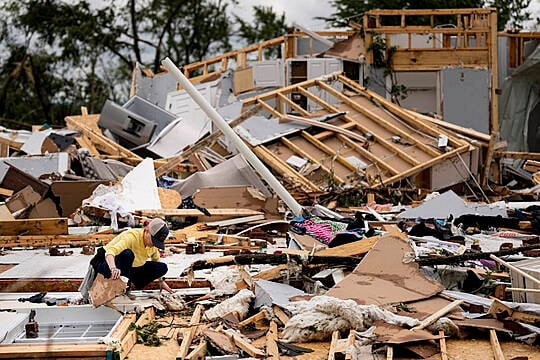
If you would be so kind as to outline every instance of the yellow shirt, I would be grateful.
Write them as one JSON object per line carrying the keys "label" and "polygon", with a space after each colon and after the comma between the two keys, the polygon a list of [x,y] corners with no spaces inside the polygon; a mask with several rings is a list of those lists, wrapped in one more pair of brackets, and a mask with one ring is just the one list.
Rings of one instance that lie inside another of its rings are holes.
{"label": "yellow shirt", "polygon": [[114,238],[104,247],[105,251],[105,255],[110,255],[116,256],[126,249],[130,249],[135,255],[133,267],[143,266],[149,257],[153,261],[159,261],[160,257],[158,249],[154,246],[150,247],[145,247],[143,238],[144,230],[145,229],[139,228],[137,229],[133,229],[127,230],[121,233]]}

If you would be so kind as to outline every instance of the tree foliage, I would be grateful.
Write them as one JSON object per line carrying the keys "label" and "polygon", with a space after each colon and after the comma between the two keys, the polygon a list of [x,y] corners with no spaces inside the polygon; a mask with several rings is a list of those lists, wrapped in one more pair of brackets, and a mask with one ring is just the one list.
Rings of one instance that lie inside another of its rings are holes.
{"label": "tree foliage", "polygon": [[[149,67],[155,72],[160,72],[160,62],[166,55],[181,66],[230,49],[231,34],[235,33],[236,24],[230,10],[237,0],[125,0],[105,3],[88,0],[71,1],[67,0],[6,0],[0,6],[0,47],[5,55],[0,60],[0,117],[38,123],[61,124],[65,115],[76,113],[81,105],[87,106],[90,112],[98,113],[107,97],[122,103],[126,99],[133,66],[136,60]],[[270,19],[263,30],[279,28],[284,20],[265,10],[263,15],[280,23],[276,27]],[[248,36],[257,37],[257,28]]]}
{"label": "tree foliage", "polygon": [[[241,17],[235,16],[237,22],[239,26],[239,34],[248,44],[252,44],[266,40],[272,39],[284,35],[287,31],[288,26],[285,19],[285,14],[277,15],[273,10],[271,6],[253,6],[254,17],[253,21],[246,21]],[[279,48],[275,47],[265,49],[266,56],[279,56]]]}

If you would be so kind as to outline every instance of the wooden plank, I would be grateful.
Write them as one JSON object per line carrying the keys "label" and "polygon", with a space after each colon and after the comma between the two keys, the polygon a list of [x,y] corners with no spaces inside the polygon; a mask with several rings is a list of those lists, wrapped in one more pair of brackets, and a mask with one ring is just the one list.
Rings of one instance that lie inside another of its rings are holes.
{"label": "wooden plank", "polygon": [[386,360],[392,360],[393,358],[393,347],[391,345],[387,345],[387,349]]}
{"label": "wooden plank", "polygon": [[479,14],[488,14],[494,11],[494,8],[458,8],[454,9],[401,9],[397,10],[391,9],[384,9],[370,10],[366,12],[366,16],[374,15],[408,15],[406,16],[415,15],[445,15],[466,14],[470,14],[474,13]]}
{"label": "wooden plank", "polygon": [[395,175],[399,174],[399,172],[391,166],[358,144],[346,137],[338,133],[337,138],[342,141],[348,146],[358,152],[369,160],[378,165],[382,168],[390,172],[390,174]]}
{"label": "wooden plank", "polygon": [[376,243],[380,237],[378,236],[375,236],[367,238],[350,243],[342,245],[332,248],[325,249],[314,253],[314,256],[356,256],[364,254],[368,252]]}
{"label": "wooden plank", "polygon": [[451,134],[439,128],[434,127],[427,124],[420,118],[402,108],[376,93],[363,87],[357,83],[340,74],[337,78],[346,85],[362,94],[365,94],[371,101],[375,100],[392,113],[415,128],[425,133],[438,138],[440,134],[445,135],[449,138],[449,145],[456,147],[469,144],[466,141],[460,140]]}
{"label": "wooden plank", "polygon": [[275,305],[272,308],[276,316],[280,321],[285,326],[290,319],[289,317],[279,306]]}
{"label": "wooden plank", "polygon": [[332,176],[336,181],[340,183],[346,182],[341,178],[333,171],[332,171],[325,166],[308,153],[296,145],[288,139],[283,136],[280,140],[282,143],[296,154],[300,155],[302,157],[306,158],[313,163],[317,165],[325,172],[330,176]]}
{"label": "wooden plank", "polygon": [[[347,348],[350,349],[354,348],[355,344],[355,340],[356,338],[354,332],[355,331],[351,329],[349,332],[348,338],[347,341]],[[349,352],[345,354],[345,360],[351,360],[353,359],[353,355],[352,352]]]}
{"label": "wooden plank", "polygon": [[259,158],[267,165],[286,178],[290,178],[295,181],[309,189],[316,192],[320,191],[319,187],[310,181],[274,154],[263,145],[259,145],[252,149]]}
{"label": "wooden plank", "polygon": [[189,322],[189,328],[185,332],[181,343],[180,348],[177,354],[176,359],[184,359],[188,354],[189,350],[197,329],[197,325],[200,323],[204,308],[202,304],[198,304],[195,309],[193,314]]}
{"label": "wooden plank", "polygon": [[[469,151],[470,148],[468,144],[453,150],[430,160],[414,167],[390,178],[384,180],[382,185],[389,185],[397,181],[413,175],[434,165],[442,162],[446,159],[450,158],[464,152]],[[382,186],[378,182],[374,187],[376,188]]]}
{"label": "wooden plank", "polygon": [[8,197],[11,197],[13,195],[14,191],[9,189],[1,188],[0,189],[0,195]]}
{"label": "wooden plank", "polygon": [[362,169],[358,168],[340,155],[339,155],[331,148],[305,131],[302,131],[301,134],[303,138],[304,138],[316,147],[337,160],[341,164],[350,170],[362,174],[366,174]]}
{"label": "wooden plank", "polygon": [[84,124],[82,120],[95,115],[89,115],[87,116],[69,116],[65,118],[65,121],[68,127],[68,128],[81,131],[84,135],[88,137],[95,147],[106,153],[114,155],[121,155],[127,157],[132,157],[138,159],[142,161],[143,160],[140,156],[121,146],[112,140],[107,138],[101,133],[91,129],[88,125]]}
{"label": "wooden plank", "polygon": [[[373,134],[375,140],[383,146],[391,151],[396,153],[400,157],[409,163],[415,165],[419,164],[419,162],[398,148],[382,137],[377,135],[378,134]],[[312,94],[310,92],[299,86],[298,91],[305,96],[318,103],[329,110],[335,112],[339,112],[339,109],[331,105]],[[357,126],[363,133],[371,132],[371,130],[364,126],[354,119],[348,116],[343,117],[348,121],[354,122]]]}
{"label": "wooden plank", "polygon": [[279,350],[276,342],[278,338],[278,330],[276,321],[270,321],[269,329],[266,335],[266,347],[267,359],[274,360],[280,360]]}
{"label": "wooden plank", "polygon": [[436,156],[440,155],[440,152],[431,147],[430,147],[425,144],[420,142],[409,133],[397,127],[371,111],[363,107],[348,97],[321,81],[317,81],[316,84],[322,89],[331,94],[341,101],[350,106],[357,111],[388,130],[395,134],[397,134],[403,138],[407,139],[419,149],[424,152],[432,156]]}
{"label": "wooden plank", "polygon": [[205,340],[201,340],[201,341],[193,350],[193,351],[188,354],[185,359],[188,360],[202,360],[206,359],[207,349],[207,343]]}
{"label": "wooden plank", "polygon": [[496,261],[500,264],[517,273],[538,285],[540,285],[540,279],[538,279],[529,274],[522,270],[504,261],[496,256],[492,254],[491,256],[490,254],[490,258]]}
{"label": "wooden plank", "polygon": [[536,160],[536,161],[540,160],[540,153],[524,152],[499,151],[495,151],[497,152],[494,152],[494,157],[500,158],[504,157],[505,158],[521,159]]}
{"label": "wooden plank", "polygon": [[130,325],[136,321],[136,314],[127,314],[123,316],[121,320],[117,325],[112,331],[109,336],[112,338],[117,339],[123,339],[128,332],[129,328]]}
{"label": "wooden plank", "polygon": [[257,358],[265,358],[265,353],[261,350],[251,344],[248,339],[247,339],[240,334],[235,331],[231,329],[222,331],[227,335],[231,336],[236,346],[243,350],[251,356]]}
{"label": "wooden plank", "polygon": [[330,346],[328,356],[328,360],[335,360],[335,356],[336,348],[338,344],[339,336],[339,331],[335,330],[332,334]]}
{"label": "wooden plank", "polygon": [[506,290],[504,291],[511,292],[523,292],[536,293],[540,293],[540,289],[536,289],[518,288],[512,288],[508,287],[504,289]]}
{"label": "wooden plank", "polygon": [[[83,278],[66,278],[56,279],[34,278],[5,278],[0,280],[0,293],[23,292],[77,292],[82,282]],[[187,288],[202,288],[211,286],[210,282],[205,280],[194,280],[190,283],[185,279],[167,279],[167,282],[170,287],[174,289]],[[144,288],[148,290],[158,290],[160,289],[158,281],[154,281]]]}
{"label": "wooden plank", "polygon": [[[119,355],[120,359],[121,360],[125,359],[133,348],[137,341],[137,335],[136,330],[131,330],[125,335],[121,342],[121,347]],[[149,323],[154,319],[155,315],[155,311],[153,307],[145,308],[145,311],[141,314],[139,318],[135,323],[135,325],[141,327]]]}
{"label": "wooden plank", "polygon": [[[282,276],[281,272],[286,270],[289,268],[288,267],[285,263],[284,265],[280,265],[267,270],[261,272],[253,276],[252,278],[255,279],[274,280]],[[248,286],[244,281],[240,281],[236,283],[237,290],[241,290],[248,287]]]}
{"label": "wooden plank", "polygon": [[[210,146],[224,134],[220,130],[216,130],[215,132],[200,140],[195,144],[191,146],[180,154],[174,157],[167,159],[165,163],[156,170],[156,177],[164,175],[170,171],[176,166],[188,159],[191,155],[205,147]],[[262,105],[255,105],[240,115],[229,123],[229,127],[233,128],[249,118],[257,114],[262,109]]]}
{"label": "wooden plank", "polygon": [[[200,216],[207,216],[200,211],[196,209],[143,209],[141,210],[136,210],[134,213],[138,215],[149,217],[158,217],[169,216],[173,217]],[[233,217],[263,215],[264,213],[256,210],[248,209],[228,208],[230,209],[207,209],[211,217]]]}
{"label": "wooden plank", "polygon": [[239,323],[238,324],[239,327],[242,327],[252,323],[254,323],[262,320],[265,319],[265,315],[262,311],[259,312],[244,320]]}
{"label": "wooden plank", "polygon": [[209,226],[223,227],[227,226],[240,224],[247,223],[254,221],[265,220],[265,216],[261,214],[262,215],[257,215],[242,217],[219,221],[207,222],[206,225]]}
{"label": "wooden plank", "polygon": [[67,218],[39,218],[37,219],[20,219],[5,221],[0,221],[0,235],[5,236],[32,235],[68,235],[68,223]]}
{"label": "wooden plank", "polygon": [[410,330],[420,330],[430,325],[446,314],[454,309],[464,303],[464,301],[462,300],[456,300],[429,316],[414,327]]}
{"label": "wooden plank", "polygon": [[439,331],[440,340],[439,340],[441,356],[441,360],[448,360],[448,354],[445,336],[445,334],[443,330]]}
{"label": "wooden plank", "polygon": [[81,136],[75,137],[75,139],[81,148],[87,148],[92,156],[96,157],[100,155],[99,151],[98,151],[94,145],[90,140],[85,134],[81,134]]}
{"label": "wooden plank", "polygon": [[490,329],[490,342],[493,352],[495,360],[506,360],[506,357],[505,357],[496,334],[496,330],[492,329]]}
{"label": "wooden plank", "polygon": [[92,357],[106,359],[106,353],[107,345],[103,344],[89,343],[58,343],[50,342],[43,344],[36,343],[34,344],[16,344],[0,345],[0,358],[10,359],[49,358],[88,358]]}

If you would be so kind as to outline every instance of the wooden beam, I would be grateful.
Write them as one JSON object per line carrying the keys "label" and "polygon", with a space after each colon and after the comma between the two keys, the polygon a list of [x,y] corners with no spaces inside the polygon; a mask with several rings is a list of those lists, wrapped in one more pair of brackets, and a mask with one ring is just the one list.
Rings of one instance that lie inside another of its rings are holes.
{"label": "wooden beam", "polygon": [[[120,360],[122,360],[126,358],[136,343],[137,341],[137,335],[136,330],[130,330],[124,337],[121,342],[120,355],[119,353]],[[141,314],[139,318],[134,324],[139,327],[145,326],[153,320],[155,316],[155,311],[153,307],[145,308],[145,311]]]}
{"label": "wooden beam", "polygon": [[390,174],[395,175],[399,174],[399,172],[391,166],[380,159],[366,149],[361,146],[348,138],[338,133],[337,138],[344,142],[346,145],[358,152],[372,162],[378,165],[382,168],[390,172]]}
{"label": "wooden beam", "polygon": [[[349,334],[347,341],[347,348],[349,349],[353,349],[355,346],[355,342],[356,336],[355,338],[354,330],[350,329]],[[347,352],[345,355],[345,360],[352,360],[353,358],[353,353],[351,352]]]}
{"label": "wooden beam", "polygon": [[316,147],[321,150],[327,154],[331,157],[333,157],[341,164],[351,171],[356,172],[361,174],[365,174],[364,170],[360,169],[340,155],[334,150],[319,140],[315,138],[310,134],[305,131],[302,131],[301,134],[304,138]]}
{"label": "wooden beam", "polygon": [[500,264],[517,273],[538,285],[540,285],[540,279],[538,279],[534,277],[528,273],[504,261],[496,256],[492,254],[491,256],[490,254],[490,258],[494,260]]}
{"label": "wooden beam", "polygon": [[332,171],[325,166],[308,153],[300,148],[287,138],[283,137],[279,139],[283,144],[295,153],[307,159],[313,163],[316,164],[324,171],[330,176],[332,176],[336,181],[340,183],[346,182],[341,178],[333,171]]}
{"label": "wooden beam", "polygon": [[67,218],[41,218],[39,219],[20,219],[4,221],[0,221],[0,235],[5,236],[32,235],[68,235],[68,223]]}
{"label": "wooden beam", "polygon": [[[195,209],[141,209],[134,212],[135,214],[147,217],[162,217],[167,216],[176,217],[207,216],[199,210]],[[245,209],[231,208],[229,209],[207,209],[211,217],[237,217],[246,216],[263,215],[263,212],[250,209]]]}
{"label": "wooden beam", "polygon": [[200,323],[204,308],[202,304],[198,304],[195,309],[193,314],[189,322],[189,328],[185,331],[183,335],[184,335],[181,343],[180,348],[177,354],[176,359],[183,359],[187,356],[192,342],[194,337],[197,330],[197,325]]}
{"label": "wooden beam", "polygon": [[272,308],[276,316],[280,321],[285,326],[290,319],[289,317],[279,306],[275,305]]}
{"label": "wooden beam", "polygon": [[276,321],[271,321],[270,324],[269,329],[266,335],[266,347],[267,359],[274,360],[280,360],[279,350],[276,342],[278,338],[278,330]]}
{"label": "wooden beam", "polygon": [[506,360],[506,357],[505,357],[497,337],[496,330],[492,329],[490,329],[490,342],[495,360]]}
{"label": "wooden beam", "polygon": [[328,248],[314,253],[313,256],[356,256],[364,254],[368,252],[376,243],[380,237],[378,236],[373,236],[361,240],[331,248]]}
{"label": "wooden beam", "polygon": [[136,321],[136,314],[127,314],[122,317],[122,318],[115,328],[114,328],[110,334],[110,337],[116,339],[120,339],[120,340],[125,337],[129,330],[129,326]]}
{"label": "wooden beam", "polygon": [[263,145],[259,145],[252,149],[258,157],[262,159],[266,164],[272,168],[277,172],[286,178],[288,177],[294,181],[296,181],[307,188],[317,192],[320,191],[320,188],[314,184],[278,157],[269,150]]}
{"label": "wooden beam", "polygon": [[518,288],[511,288],[507,287],[506,289],[505,287],[505,291],[510,292],[523,292],[536,293],[540,293],[540,289],[536,289]]}
{"label": "wooden beam", "polygon": [[223,331],[226,334],[230,336],[233,340],[236,346],[244,351],[251,356],[257,358],[265,358],[265,353],[261,350],[251,344],[248,339],[243,336],[232,329],[228,329]]}
{"label": "wooden beam", "polygon": [[[167,159],[165,163],[156,170],[156,177],[164,175],[172,170],[176,166],[186,160],[196,152],[201,150],[205,147],[210,146],[218,140],[223,134],[220,129],[215,131],[215,132],[200,140],[195,144],[191,146],[180,154],[174,157]],[[233,128],[249,118],[257,114],[262,109],[262,105],[255,105],[240,115],[229,123],[229,127]]]}
{"label": "wooden beam", "polygon": [[438,320],[438,319],[454,309],[464,303],[464,300],[456,300],[437,311],[423,320],[417,325],[410,330],[420,330],[425,328],[433,323]]}
{"label": "wooden beam", "polygon": [[96,157],[100,155],[99,151],[96,148],[92,142],[85,134],[81,134],[81,136],[75,137],[75,139],[79,145],[80,147],[87,148],[92,156]]}
{"label": "wooden beam", "polygon": [[315,79],[311,79],[303,82],[291,85],[267,92],[263,94],[255,96],[251,98],[245,99],[243,102],[243,106],[248,106],[257,103],[259,99],[264,100],[277,97],[277,93],[286,94],[296,91],[298,87],[309,87],[314,85],[316,80]]}
{"label": "wooden beam", "polygon": [[206,359],[207,351],[207,343],[205,340],[201,340],[199,344],[187,355],[185,359],[188,360],[202,360]]}
{"label": "wooden beam", "polygon": [[28,344],[4,344],[0,345],[0,358],[7,359],[44,359],[48,358],[69,359],[84,358],[91,359],[106,359],[107,345],[103,344],[89,343],[84,342],[80,343],[60,343],[48,342],[43,344],[36,343]]}
{"label": "wooden beam", "polygon": [[262,320],[265,319],[265,315],[262,311],[259,312],[244,320],[238,323],[238,326],[241,327],[245,326],[249,324],[257,322]]}
{"label": "wooden beam", "polygon": [[338,345],[339,335],[339,331],[335,330],[332,334],[330,346],[328,354],[328,360],[335,360],[335,356],[336,348]]}
{"label": "wooden beam", "polygon": [[[373,133],[374,139],[386,148],[395,153],[401,158],[413,165],[418,165],[419,163],[417,160],[411,157],[407,154],[398,148],[382,137]],[[323,100],[310,93],[310,92],[300,87],[299,86],[298,91],[305,96],[320,104],[324,107],[331,111],[338,112],[340,111],[336,107],[332,106]],[[353,118],[347,115],[346,117],[347,121],[355,122],[358,128],[360,128],[362,132],[367,133],[372,131],[361,124]]]}
{"label": "wooden beam", "polygon": [[497,152],[494,152],[494,157],[499,158],[506,158],[521,159],[536,160],[536,161],[540,160],[540,153],[524,152],[499,151],[495,151]]}
{"label": "wooden beam", "polygon": [[425,133],[438,138],[441,134],[448,137],[450,145],[456,147],[462,146],[468,144],[467,142],[456,138],[455,136],[439,128],[430,126],[421,119],[397,105],[389,101],[385,98],[374,92],[364,87],[344,76],[340,74],[338,78],[341,82],[362,94],[365,94],[371,101],[375,100],[392,113],[400,118],[415,128]]}
{"label": "wooden beam", "polygon": [[391,345],[387,345],[387,349],[386,360],[392,360],[393,358],[393,346]]}
{"label": "wooden beam", "polygon": [[440,338],[439,340],[441,356],[441,360],[448,360],[448,355],[447,346],[445,338],[445,334],[444,331],[440,330],[439,333]]}
{"label": "wooden beam", "polygon": [[[469,150],[469,145],[465,145],[461,147],[456,149],[455,149],[440,156],[432,159],[428,161],[409,169],[404,172],[387,179],[383,180],[383,185],[389,185],[397,181],[413,175],[436,164],[441,163],[443,160],[448,159],[460,153],[465,152]],[[375,187],[379,187],[381,185],[376,183]]]}
{"label": "wooden beam", "polygon": [[[21,292],[77,292],[82,282],[83,278],[66,278],[58,279],[36,278],[5,278],[0,280],[0,293]],[[185,279],[167,279],[167,282],[170,287],[174,289],[187,288],[201,288],[210,287],[211,285],[209,281],[196,279],[190,283]],[[144,288],[148,290],[160,290],[159,281],[154,281]]]}
{"label": "wooden beam", "polygon": [[113,155],[121,155],[127,157],[131,157],[143,160],[140,156],[121,146],[115,142],[101,134],[94,131],[88,125],[84,124],[79,120],[85,116],[69,116],[64,119],[68,127],[68,128],[80,131],[92,141],[97,148],[106,153]]}
{"label": "wooden beam", "polygon": [[348,97],[321,81],[317,81],[316,84],[322,89],[326,91],[354,109],[391,132],[398,135],[403,138],[407,139],[422,151],[432,156],[436,156],[440,155],[440,152],[419,141],[407,132],[397,127],[371,111],[363,107]]}
{"label": "wooden beam", "polygon": [[279,99],[283,102],[287,104],[292,108],[304,116],[311,116],[311,113],[304,109],[299,105],[294,102],[287,97],[280,93],[276,93],[277,98]]}
{"label": "wooden beam", "polygon": [[316,121],[305,118],[289,115],[285,115],[281,118],[285,119],[303,123],[309,125],[316,127],[322,128],[332,132],[341,134],[358,141],[364,142],[368,141],[363,136],[347,129],[346,127],[338,126],[323,122],[319,121]]}
{"label": "wooden beam", "polygon": [[406,16],[417,15],[444,15],[467,14],[488,14],[497,10],[493,8],[458,8],[456,9],[401,9],[397,10],[391,9],[384,9],[370,10],[365,13],[367,17],[368,16],[382,15],[391,16],[408,15]]}

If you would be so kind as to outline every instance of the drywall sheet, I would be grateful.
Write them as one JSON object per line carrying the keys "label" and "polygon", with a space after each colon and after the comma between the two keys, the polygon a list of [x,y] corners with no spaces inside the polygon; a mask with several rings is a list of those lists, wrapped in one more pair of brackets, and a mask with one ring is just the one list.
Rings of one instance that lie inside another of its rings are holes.
{"label": "drywall sheet", "polygon": [[160,73],[150,77],[143,74],[141,64],[137,63],[136,65],[135,86],[135,94],[145,99],[155,105],[164,109],[166,105],[167,93],[177,90],[177,82],[173,75],[167,72]]}
{"label": "drywall sheet", "polygon": [[0,161],[1,162],[0,166],[3,166],[3,162],[8,163],[29,174],[34,177],[39,178],[41,175],[55,173],[63,176],[69,168],[69,155],[65,152],[59,152],[37,157],[21,157],[1,158]]}
{"label": "drywall sheet", "polygon": [[328,291],[325,295],[343,299],[351,299],[362,305],[367,304],[382,305],[413,301],[427,298],[437,294],[445,288],[440,283],[426,278],[419,270],[419,266],[411,259],[407,261],[414,249],[404,240],[396,236],[388,235],[381,237],[351,274]]}
{"label": "drywall sheet", "polygon": [[443,117],[445,121],[467,128],[471,128],[489,135],[490,99],[491,77],[491,71],[487,69],[470,69],[458,67],[446,67],[441,70],[442,98],[442,107]]}
{"label": "drywall sheet", "polygon": [[405,85],[407,89],[406,98],[404,99],[400,99],[400,105],[405,108],[410,109],[414,108],[419,112],[424,113],[437,112],[437,72],[396,72],[395,75],[398,84]]}
{"label": "drywall sheet", "polygon": [[272,195],[262,182],[256,173],[240,154],[206,171],[201,172],[197,172],[185,179],[179,181],[170,188],[180,193],[183,198],[191,196],[200,188],[204,187],[227,186],[247,186],[251,185],[257,188],[267,197]]}
{"label": "drywall sheet", "polygon": [[255,282],[255,299],[254,308],[258,308],[264,305],[267,306],[277,305],[283,308],[287,307],[289,303],[289,299],[295,296],[301,296],[308,295],[303,291],[286,284],[278,283],[261,279]]}
{"label": "drywall sheet", "polygon": [[419,206],[406,210],[397,216],[403,219],[422,218],[426,219],[430,218],[445,219],[452,215],[456,218],[462,215],[471,214],[475,214],[489,216],[497,216],[508,217],[505,202],[499,202],[488,204],[467,203],[456,194],[450,190],[425,202]]}

